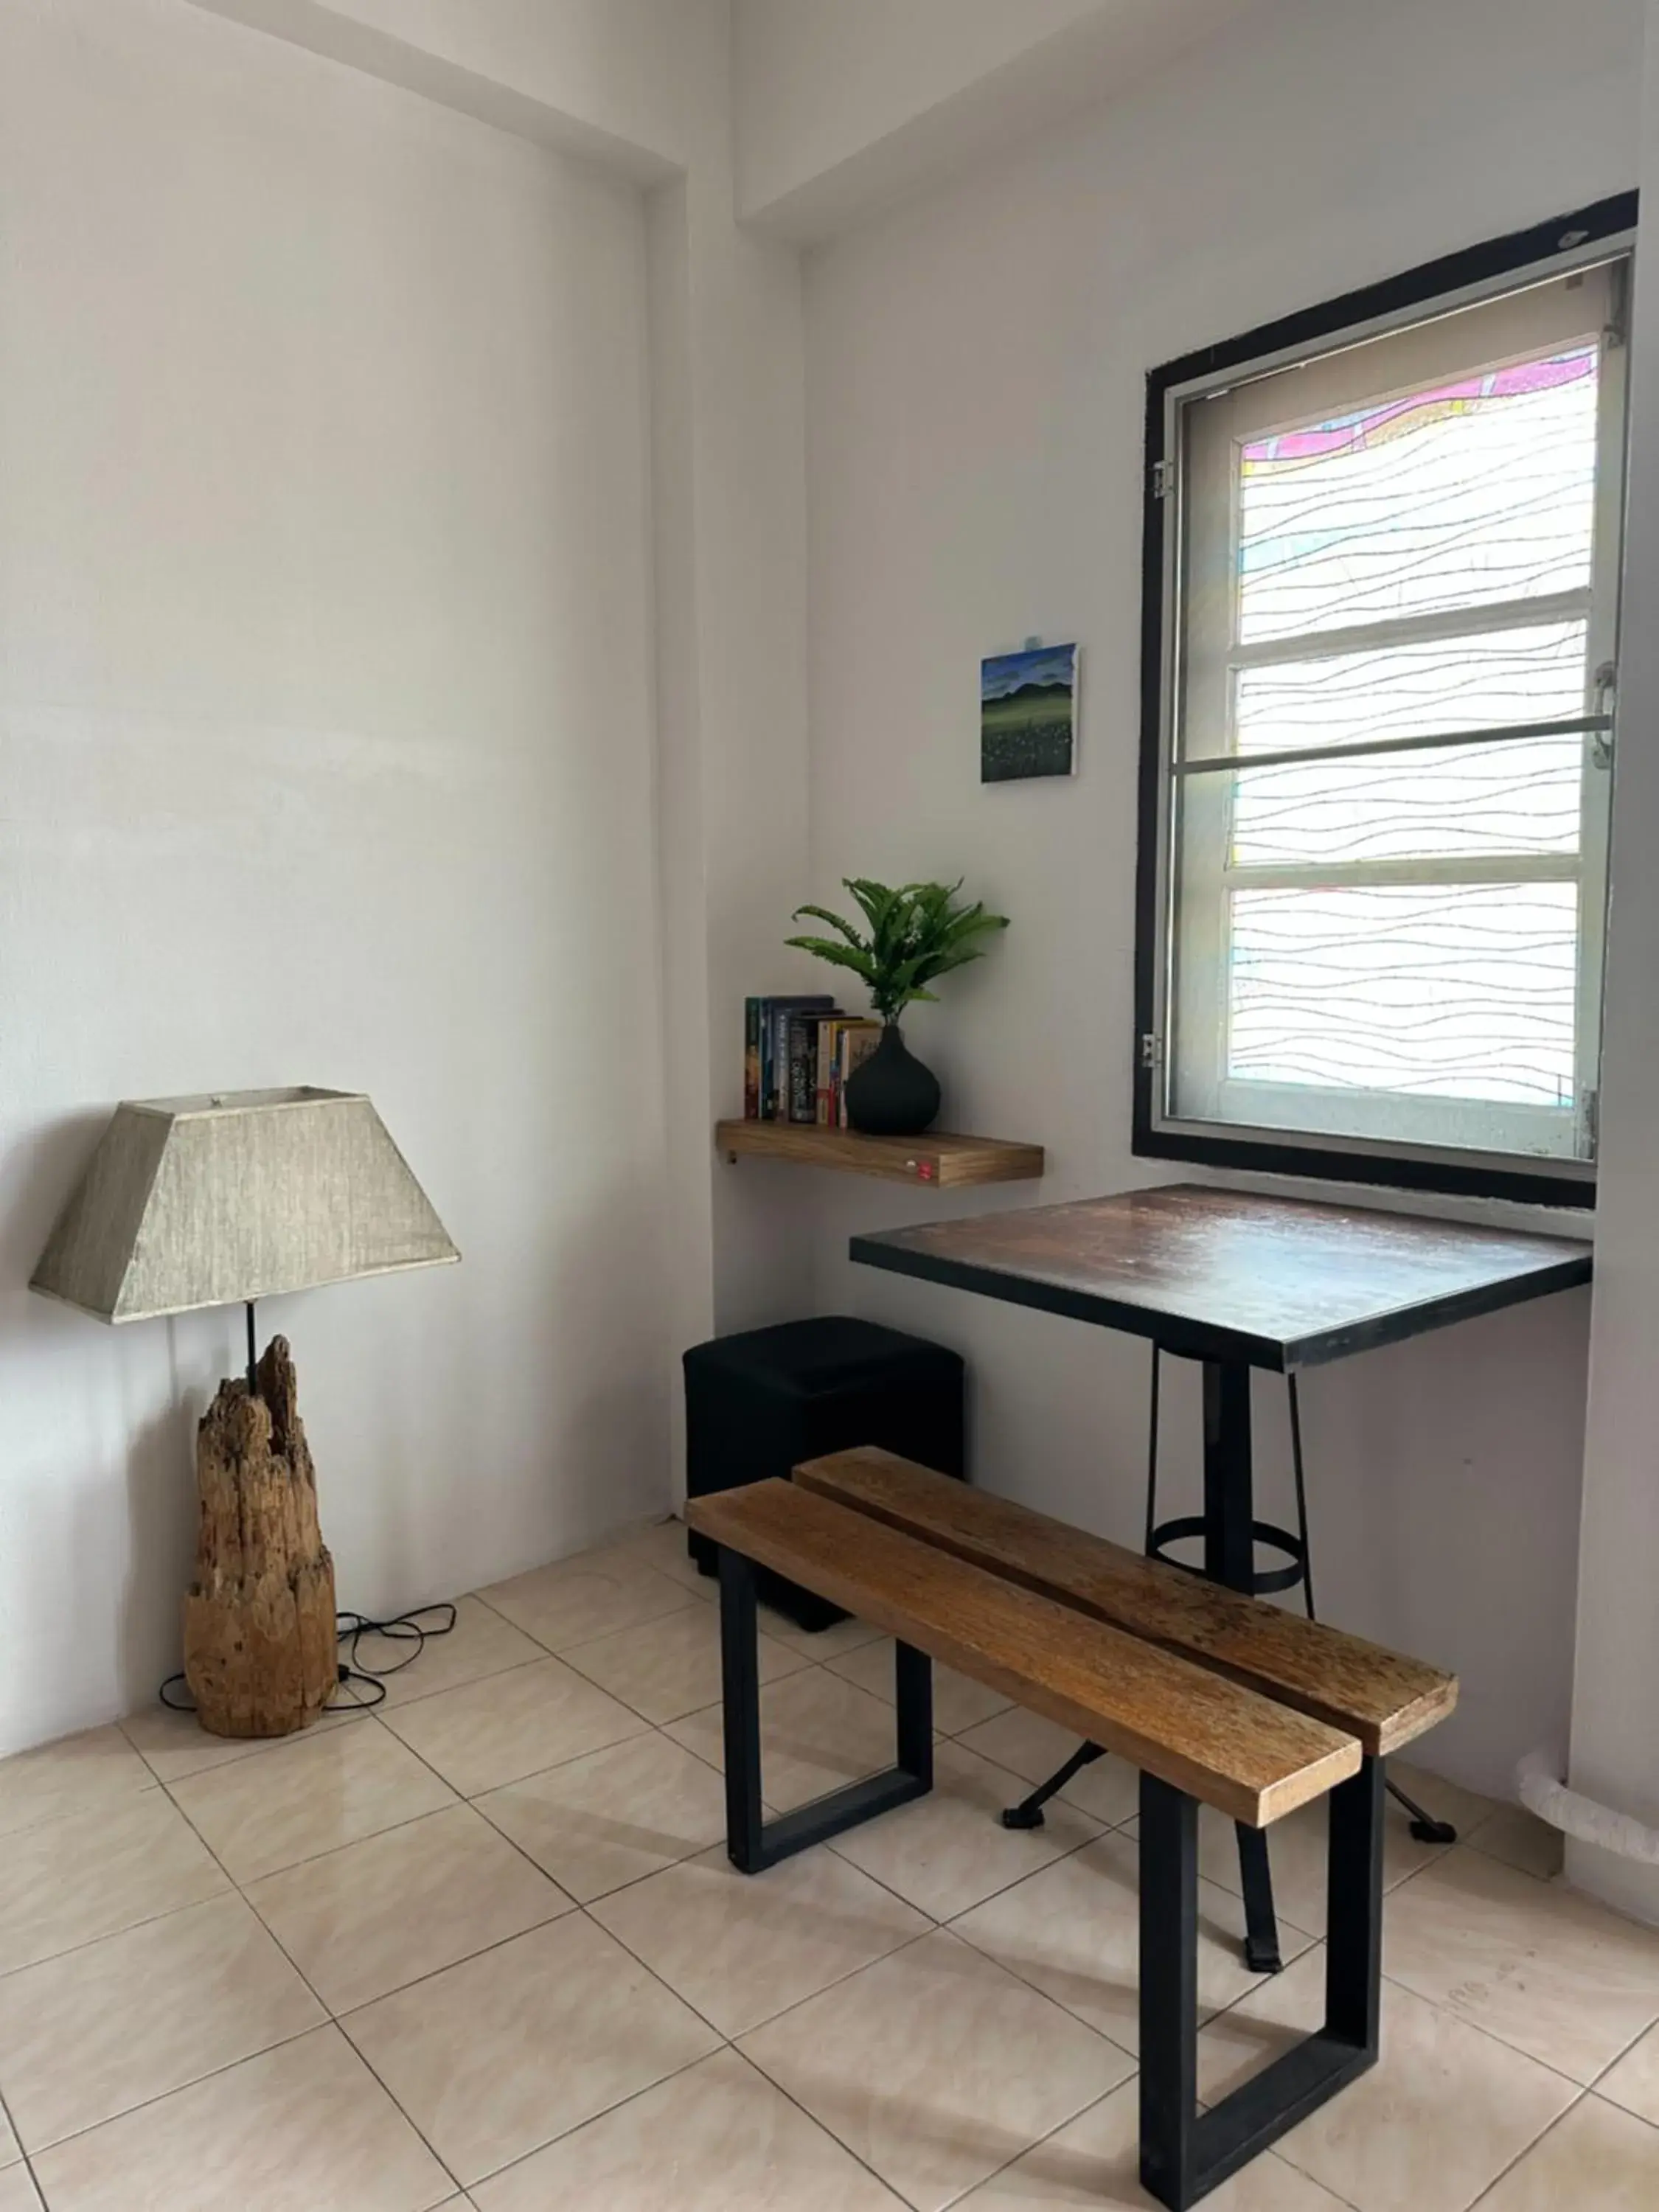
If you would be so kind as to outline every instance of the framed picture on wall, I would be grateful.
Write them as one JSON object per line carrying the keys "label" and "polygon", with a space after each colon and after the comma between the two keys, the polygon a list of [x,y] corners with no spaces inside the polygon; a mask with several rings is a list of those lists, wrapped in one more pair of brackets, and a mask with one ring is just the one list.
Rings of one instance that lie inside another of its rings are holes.
{"label": "framed picture on wall", "polygon": [[981,765],[982,784],[1073,775],[1076,765],[1078,646],[1069,643],[1057,646],[1029,645],[1018,651],[989,657],[981,661]]}

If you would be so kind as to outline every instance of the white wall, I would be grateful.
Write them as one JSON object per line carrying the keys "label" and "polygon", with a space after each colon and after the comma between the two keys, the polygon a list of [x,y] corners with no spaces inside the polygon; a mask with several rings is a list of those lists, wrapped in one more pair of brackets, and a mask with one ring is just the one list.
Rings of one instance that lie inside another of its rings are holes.
{"label": "white wall", "polygon": [[[1121,92],[1125,87],[1258,0],[732,0],[738,214],[782,234],[806,240],[829,235],[878,207],[1020,142],[1054,117]],[[271,0],[234,0],[234,5],[271,4]]]}
{"label": "white wall", "polygon": [[766,209],[1016,58],[1028,49],[1102,12],[1103,0],[1024,0],[1014,8],[1003,0],[840,0],[830,9],[820,0],[734,0],[734,64],[738,76],[738,204],[746,213]]}
{"label": "white wall", "polygon": [[[1656,1079],[1659,1078],[1659,873],[1653,866],[1653,824],[1659,820],[1659,641],[1650,616],[1659,593],[1659,271],[1650,258],[1639,263],[1632,330],[1631,485],[1621,667],[1602,1126],[1571,1755],[1572,1784],[1600,1802],[1659,1828],[1659,1362],[1655,1357],[1659,1299],[1659,1145],[1656,1145]],[[1571,1878],[1625,1908],[1659,1923],[1659,1870],[1574,1844],[1568,1853]],[[1659,0],[1648,0],[1640,179],[1648,210],[1659,205]]]}
{"label": "white wall", "polygon": [[261,1318],[293,1339],[343,1605],[407,1604],[546,1558],[666,1500],[664,1114],[659,1027],[644,224],[638,197],[553,155],[175,0],[21,0],[0,13],[0,1751],[137,1704],[172,1663],[192,1528],[190,1422],[238,1352],[234,1313],[109,1332],[22,1289],[45,1234],[116,1097],[300,1081],[368,1088],[465,1253],[461,1267],[271,1302]]}
{"label": "white wall", "polygon": [[[1637,0],[1589,0],[1567,15],[1551,0],[1307,1],[1263,11],[1096,119],[824,249],[808,262],[811,846],[816,896],[833,897],[840,875],[957,876],[1014,919],[993,957],[913,1017],[915,1042],[947,1079],[947,1121],[1048,1146],[1048,1200],[1170,1177],[1129,1153],[1142,397],[1148,367],[1284,312],[1633,183],[1642,14]],[[1308,1376],[1304,1394],[1321,1607],[1330,1617],[1459,1669],[1463,1705],[1429,1747],[1431,1760],[1480,1789],[1505,1790],[1515,1758],[1538,1742],[1565,1743],[1571,1690],[1588,1297],[1577,1293]],[[1139,1528],[1146,1352],[1122,1338],[848,1267],[848,1232],[927,1210],[826,1182],[818,1194],[820,1302],[908,1324],[962,1346],[975,1365],[978,1474],[994,1486],[1126,1538]],[[977,662],[1031,633],[1084,646],[1081,772],[1077,781],[985,791],[977,784]],[[1287,1511],[1282,1394],[1263,1380],[1265,1509]],[[1170,1449],[1194,1496],[1194,1389],[1183,1376]],[[1030,1188],[985,1196],[984,1205],[1031,1203]]]}
{"label": "white wall", "polygon": [[725,67],[725,0],[193,0],[193,4],[259,28],[541,143],[578,153],[640,183],[658,183],[688,166],[710,117],[705,93],[709,66]]}
{"label": "white wall", "polygon": [[809,1259],[792,1214],[717,1166],[708,1139],[711,1118],[729,1109],[745,992],[797,985],[801,964],[778,945],[777,917],[794,904],[805,872],[805,450],[800,278],[795,252],[736,224],[730,14],[727,0],[198,0],[198,3],[551,145],[577,145],[617,175],[656,182],[648,197],[649,323],[662,936],[667,1064],[672,1074],[665,1291],[672,1353],[662,1386],[678,1406],[678,1349],[714,1333],[809,1305]]}

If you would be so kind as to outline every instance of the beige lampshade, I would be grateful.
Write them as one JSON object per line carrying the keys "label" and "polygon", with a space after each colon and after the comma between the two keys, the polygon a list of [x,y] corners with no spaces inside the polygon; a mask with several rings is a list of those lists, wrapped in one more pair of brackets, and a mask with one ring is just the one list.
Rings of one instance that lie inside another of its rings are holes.
{"label": "beige lampshade", "polygon": [[303,1088],[121,1103],[54,1229],[30,1285],[113,1324],[244,1301],[380,1273],[456,1261],[460,1255],[366,1095]]}

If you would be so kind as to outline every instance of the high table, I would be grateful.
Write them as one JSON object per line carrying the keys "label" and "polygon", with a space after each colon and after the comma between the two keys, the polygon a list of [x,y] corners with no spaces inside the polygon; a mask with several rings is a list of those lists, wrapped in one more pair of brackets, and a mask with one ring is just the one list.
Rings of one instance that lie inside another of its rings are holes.
{"label": "high table", "polygon": [[[1288,1375],[1588,1282],[1592,1270],[1589,1243],[1368,1209],[1177,1184],[854,1237],[854,1261],[1130,1334],[1203,1365],[1203,1514],[1158,1533],[1201,1536],[1204,1574],[1237,1590],[1282,1587],[1296,1576],[1256,1574],[1257,1539],[1283,1545],[1283,1534],[1255,1521],[1250,1396],[1252,1368]],[[1279,1948],[1265,1833],[1240,1826],[1238,1836],[1249,1963],[1260,1972],[1278,1969]]]}

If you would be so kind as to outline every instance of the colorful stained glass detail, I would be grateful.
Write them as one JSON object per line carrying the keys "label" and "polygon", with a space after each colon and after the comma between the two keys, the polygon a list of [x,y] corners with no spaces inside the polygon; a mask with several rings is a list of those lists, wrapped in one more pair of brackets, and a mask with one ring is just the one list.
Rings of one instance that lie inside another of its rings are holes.
{"label": "colorful stained glass detail", "polygon": [[1423,391],[1240,446],[1237,636],[1243,644],[1583,588],[1589,581],[1595,470],[1599,348],[1586,346]]}

